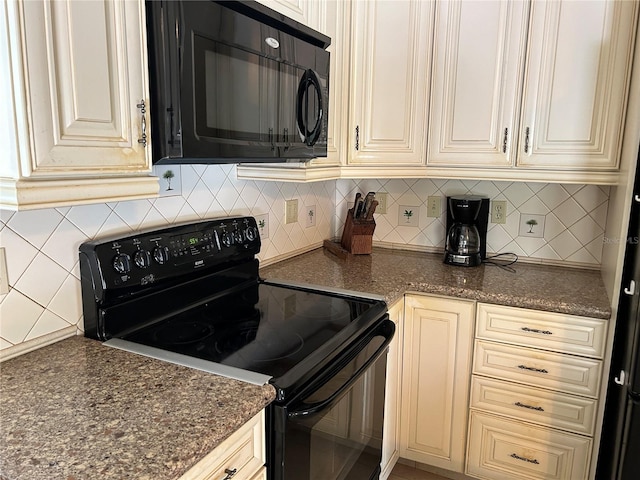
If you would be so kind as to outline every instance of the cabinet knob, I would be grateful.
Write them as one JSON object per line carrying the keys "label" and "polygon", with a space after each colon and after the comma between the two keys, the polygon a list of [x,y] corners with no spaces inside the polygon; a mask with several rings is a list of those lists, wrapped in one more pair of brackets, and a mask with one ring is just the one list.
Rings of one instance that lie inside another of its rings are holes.
{"label": "cabinet knob", "polygon": [[530,133],[530,129],[531,128],[527,127],[525,129],[525,138],[524,149],[524,153],[528,153],[529,149]]}

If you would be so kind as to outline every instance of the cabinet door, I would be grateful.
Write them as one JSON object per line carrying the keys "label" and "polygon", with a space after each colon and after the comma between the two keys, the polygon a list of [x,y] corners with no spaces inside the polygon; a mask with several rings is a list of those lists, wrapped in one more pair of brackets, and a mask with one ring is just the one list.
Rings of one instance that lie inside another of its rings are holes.
{"label": "cabinet door", "polygon": [[439,1],[436,6],[434,51],[427,164],[437,166],[463,166],[467,165],[508,166],[513,165],[516,150],[513,146],[518,117],[521,86],[521,74],[526,44],[528,3],[520,1],[508,2],[497,0],[479,1]]}
{"label": "cabinet door", "polygon": [[527,167],[607,169],[617,168],[630,72],[635,20],[639,2],[598,0],[580,1],[545,1],[533,0],[531,10],[530,35],[525,79],[518,159],[516,164]]}
{"label": "cabinet door", "polygon": [[394,338],[390,344],[387,365],[385,395],[385,402],[383,436],[381,468],[381,480],[388,478],[399,456],[400,399],[402,368],[404,300],[403,297],[389,308],[389,316],[396,326]]}
{"label": "cabinet door", "polygon": [[426,153],[426,138],[428,103],[429,71],[433,12],[433,3],[417,0],[404,0],[396,1],[383,0],[353,2],[350,97],[349,165],[424,165]]}
{"label": "cabinet door", "polygon": [[427,296],[407,295],[405,299],[405,312],[401,435],[401,457],[457,472],[463,472],[466,439],[474,318],[474,302]]}
{"label": "cabinet door", "polygon": [[34,155],[33,168],[28,176],[39,177],[73,175],[93,175],[129,172],[150,172],[149,149],[137,141],[143,136],[143,115],[137,105],[147,99],[146,64],[143,60],[145,35],[143,2],[80,1],[58,2],[23,2],[26,51],[27,82],[30,100]]}
{"label": "cabinet door", "polygon": [[158,193],[158,179],[151,176],[151,151],[138,141],[150,133],[146,129],[147,110],[137,106],[144,101],[148,105],[144,1],[70,1],[62,2],[9,0],[0,4],[0,34],[5,40],[0,57],[0,91],[7,107],[0,118],[0,125],[8,152],[5,161],[0,163],[0,207],[12,209],[38,208],[152,197]]}

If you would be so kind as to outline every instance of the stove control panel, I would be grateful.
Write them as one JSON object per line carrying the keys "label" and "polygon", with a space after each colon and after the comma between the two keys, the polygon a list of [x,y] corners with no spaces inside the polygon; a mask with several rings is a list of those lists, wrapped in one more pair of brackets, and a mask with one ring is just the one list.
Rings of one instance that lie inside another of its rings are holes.
{"label": "stove control panel", "polygon": [[84,243],[80,246],[81,274],[90,276],[95,285],[101,285],[107,289],[126,287],[133,288],[152,284],[165,279],[175,278],[199,269],[213,269],[229,262],[253,259],[260,250],[261,242],[256,222],[253,217],[233,217],[172,226],[162,229],[142,231],[132,235],[102,239]]}

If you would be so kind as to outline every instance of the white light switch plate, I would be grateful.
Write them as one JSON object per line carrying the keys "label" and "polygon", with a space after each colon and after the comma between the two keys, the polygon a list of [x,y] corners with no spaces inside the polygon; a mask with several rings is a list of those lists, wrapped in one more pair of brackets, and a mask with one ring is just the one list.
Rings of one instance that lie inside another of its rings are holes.
{"label": "white light switch plate", "polygon": [[294,199],[290,200],[285,200],[285,224],[297,223],[298,219],[298,199]]}

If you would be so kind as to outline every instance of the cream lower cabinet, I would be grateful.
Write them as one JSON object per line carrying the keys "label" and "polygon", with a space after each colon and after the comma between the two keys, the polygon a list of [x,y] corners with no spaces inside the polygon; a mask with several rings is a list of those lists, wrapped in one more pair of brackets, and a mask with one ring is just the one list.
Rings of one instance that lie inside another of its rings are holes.
{"label": "cream lower cabinet", "polygon": [[384,418],[381,471],[380,479],[384,480],[388,478],[399,456],[400,409],[402,368],[404,311],[404,298],[402,298],[389,307],[389,316],[396,326],[395,334],[389,346],[386,377]]}
{"label": "cream lower cabinet", "polygon": [[0,3],[0,93],[4,99],[0,113],[0,141],[3,146],[3,159],[0,163],[0,207],[14,210],[153,197],[158,193],[158,178],[151,176],[151,157],[148,126],[148,96],[145,13],[143,0],[120,2],[108,0],[88,1],[74,0],[62,2],[8,0]]}
{"label": "cream lower cabinet", "polygon": [[478,478],[490,480],[586,480],[589,475],[606,337],[606,321],[597,319],[478,303],[476,319],[476,337],[474,351],[466,474]]}
{"label": "cream lower cabinet", "polygon": [[404,343],[403,348],[400,457],[456,472],[463,472],[466,440],[469,392],[474,324],[475,302],[444,297],[409,294],[405,295]]}
{"label": "cream lower cabinet", "polygon": [[223,480],[227,479],[242,480],[266,480],[266,470],[265,463],[266,459],[265,440],[265,414],[263,410],[241,427],[183,475],[179,480]]}

